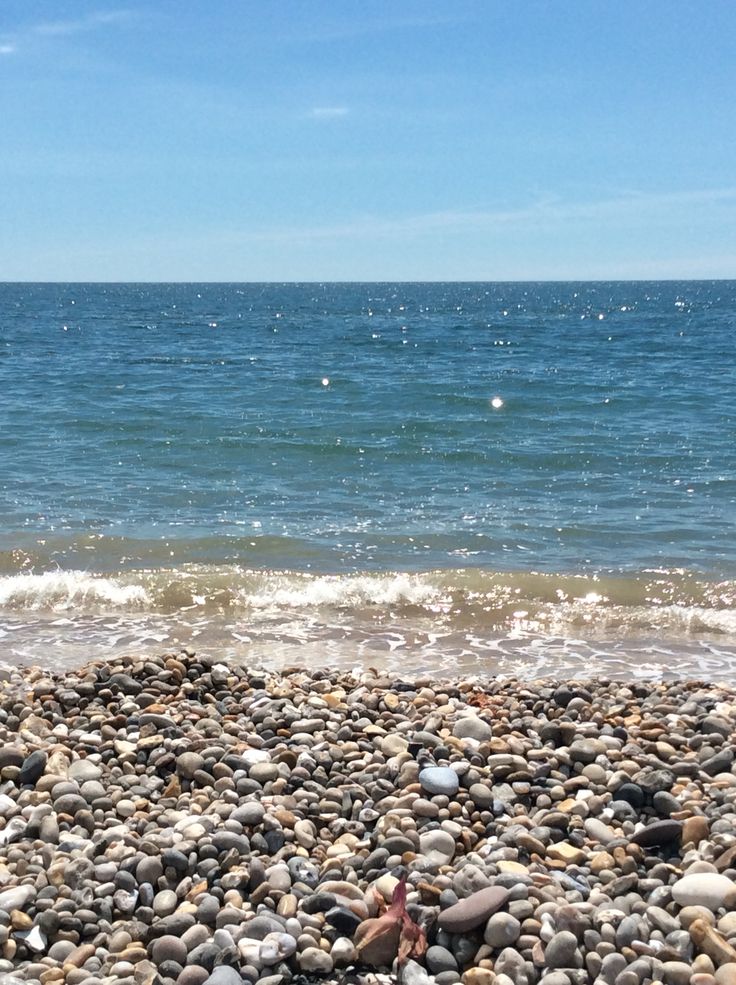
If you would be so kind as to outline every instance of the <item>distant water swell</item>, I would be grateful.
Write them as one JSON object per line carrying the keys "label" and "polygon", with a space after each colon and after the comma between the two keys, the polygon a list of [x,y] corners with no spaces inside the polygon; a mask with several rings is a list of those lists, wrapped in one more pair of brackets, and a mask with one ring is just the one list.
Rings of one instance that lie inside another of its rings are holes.
{"label": "distant water swell", "polygon": [[74,570],[11,573],[0,576],[0,639],[11,662],[50,662],[60,666],[138,648],[192,646],[249,661],[348,666],[364,662],[387,670],[517,674],[521,676],[669,676],[726,678],[736,670],[736,581],[709,582],[684,572],[650,571],[632,575],[575,575],[466,569],[318,574],[301,571],[245,569],[237,566],[188,564],[181,567],[125,570],[113,575]]}

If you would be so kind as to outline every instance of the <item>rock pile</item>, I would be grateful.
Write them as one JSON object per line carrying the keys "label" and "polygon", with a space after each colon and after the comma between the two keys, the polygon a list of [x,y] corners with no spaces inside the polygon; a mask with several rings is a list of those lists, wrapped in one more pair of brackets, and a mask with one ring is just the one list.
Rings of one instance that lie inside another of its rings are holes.
{"label": "rock pile", "polygon": [[[71,985],[235,985],[240,982],[401,981],[409,985],[584,985],[645,985],[728,985],[736,982],[736,696],[720,687],[694,683],[536,683],[381,679],[373,673],[263,672],[184,654],[88,665],[58,678],[37,669],[12,673],[0,686],[0,979]],[[399,966],[400,927],[375,938],[365,930],[393,902],[405,876],[407,896],[401,931],[416,935]]]}

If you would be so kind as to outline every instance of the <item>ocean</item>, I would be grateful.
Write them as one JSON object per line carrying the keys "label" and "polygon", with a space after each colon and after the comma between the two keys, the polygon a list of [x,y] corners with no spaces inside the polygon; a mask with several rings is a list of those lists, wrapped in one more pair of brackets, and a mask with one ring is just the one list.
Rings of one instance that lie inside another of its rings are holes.
{"label": "ocean", "polygon": [[267,667],[373,667],[389,673],[617,678],[678,676],[731,681],[736,668],[736,441],[735,378],[736,282],[300,284],[0,284],[0,666],[36,663],[55,670],[126,653],[164,652],[184,646]]}

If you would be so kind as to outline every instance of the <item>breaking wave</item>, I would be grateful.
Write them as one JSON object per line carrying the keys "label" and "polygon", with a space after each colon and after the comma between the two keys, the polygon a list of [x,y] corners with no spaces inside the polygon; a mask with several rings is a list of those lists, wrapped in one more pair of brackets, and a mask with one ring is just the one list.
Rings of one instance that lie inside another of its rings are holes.
{"label": "breaking wave", "polygon": [[564,633],[584,631],[589,635],[647,631],[656,633],[736,635],[736,582],[707,582],[682,572],[645,572],[634,576],[566,575],[502,572],[474,569],[330,575],[288,571],[259,571],[230,566],[188,565],[181,568],[128,571],[112,576],[80,571],[51,571],[0,576],[0,608],[11,611],[176,613],[183,612],[250,614],[254,618],[281,610],[349,614],[374,620],[399,616],[461,627],[491,626]]}

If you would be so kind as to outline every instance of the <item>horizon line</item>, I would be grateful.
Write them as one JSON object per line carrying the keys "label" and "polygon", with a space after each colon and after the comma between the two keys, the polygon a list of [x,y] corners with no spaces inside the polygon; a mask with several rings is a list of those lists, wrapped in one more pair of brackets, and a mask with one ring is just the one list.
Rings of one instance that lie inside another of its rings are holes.
{"label": "horizon line", "polygon": [[474,279],[444,278],[416,279],[280,279],[258,280],[136,279],[113,280],[57,279],[38,279],[0,280],[0,286],[23,285],[91,285],[118,286],[148,284],[176,285],[180,284],[215,285],[267,285],[274,286],[376,284],[554,284],[647,283],[724,283],[736,282],[736,274],[732,277],[662,277],[622,278],[618,277],[574,278],[518,278]]}

